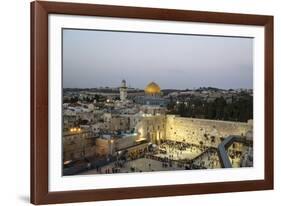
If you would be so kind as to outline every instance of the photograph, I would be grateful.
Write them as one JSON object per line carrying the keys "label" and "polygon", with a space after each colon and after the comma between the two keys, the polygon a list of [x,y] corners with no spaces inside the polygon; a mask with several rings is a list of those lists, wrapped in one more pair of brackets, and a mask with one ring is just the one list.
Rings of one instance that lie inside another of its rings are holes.
{"label": "photograph", "polygon": [[254,38],[250,37],[225,36],[146,32],[138,31],[98,30],[63,28],[61,32],[62,42],[62,138],[62,176],[77,175],[89,175],[152,172],[175,172],[180,170],[231,169],[253,167],[253,144],[254,140],[253,121],[253,56]]}
{"label": "photograph", "polygon": [[274,188],[274,19],[274,15],[243,12],[211,11],[207,9],[198,10],[188,7],[158,7],[90,4],[63,2],[33,1],[30,7],[30,187],[30,202],[34,204],[51,204],[160,197],[269,190]]}

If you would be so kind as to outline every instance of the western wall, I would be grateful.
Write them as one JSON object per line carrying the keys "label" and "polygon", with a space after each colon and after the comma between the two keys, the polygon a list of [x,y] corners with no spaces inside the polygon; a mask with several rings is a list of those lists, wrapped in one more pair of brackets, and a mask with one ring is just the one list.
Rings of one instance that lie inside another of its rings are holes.
{"label": "western wall", "polygon": [[238,135],[242,136],[247,137],[252,134],[253,128],[253,123],[251,119],[247,122],[240,122],[224,121],[203,119],[189,118],[181,117],[173,115],[166,115],[166,139],[169,140],[188,143],[193,144],[200,145],[201,141],[205,146],[209,146],[216,147],[220,144],[222,139],[230,135]]}

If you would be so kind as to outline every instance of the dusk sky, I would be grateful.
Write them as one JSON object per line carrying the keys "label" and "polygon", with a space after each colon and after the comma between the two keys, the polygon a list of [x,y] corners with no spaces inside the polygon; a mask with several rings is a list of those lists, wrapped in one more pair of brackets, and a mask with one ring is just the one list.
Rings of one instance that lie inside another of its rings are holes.
{"label": "dusk sky", "polygon": [[75,30],[65,29],[63,32],[63,88],[75,88],[114,87],[118,87],[123,79],[127,80],[127,84],[131,87],[143,89],[149,82],[154,81],[163,89],[190,89],[207,86],[216,87],[225,89],[234,88],[253,88],[253,39],[249,38],[202,36],[147,33],[83,30]]}

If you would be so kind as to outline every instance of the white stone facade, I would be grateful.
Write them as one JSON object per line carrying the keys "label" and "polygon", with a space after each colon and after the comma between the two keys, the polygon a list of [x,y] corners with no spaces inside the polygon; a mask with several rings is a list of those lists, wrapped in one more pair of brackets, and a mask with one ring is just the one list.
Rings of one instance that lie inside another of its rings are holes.
{"label": "white stone facade", "polygon": [[136,126],[136,130],[142,139],[148,139],[146,140],[153,142],[151,143],[159,144],[161,140],[164,140],[166,136],[165,134],[166,130],[165,131],[166,125],[166,120],[165,115],[160,115],[156,116],[153,115],[149,116],[143,116],[137,124]]}

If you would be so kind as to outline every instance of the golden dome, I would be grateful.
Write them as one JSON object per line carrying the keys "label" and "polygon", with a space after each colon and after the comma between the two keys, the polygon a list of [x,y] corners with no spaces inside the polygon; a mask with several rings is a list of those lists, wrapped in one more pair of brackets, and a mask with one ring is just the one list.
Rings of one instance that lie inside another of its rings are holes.
{"label": "golden dome", "polygon": [[159,86],[159,85],[154,82],[152,82],[148,84],[145,89],[145,93],[149,95],[153,95],[160,94],[160,90],[161,90]]}

